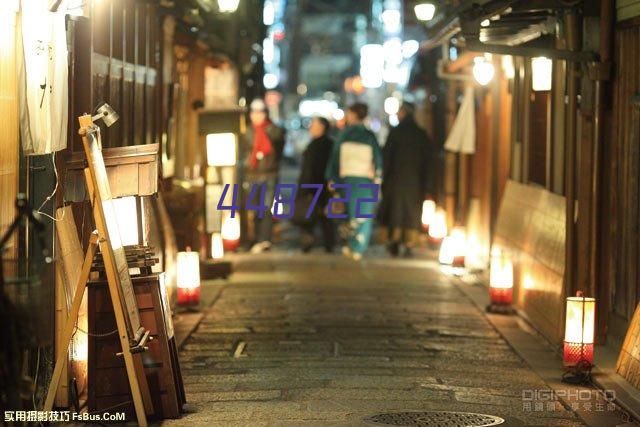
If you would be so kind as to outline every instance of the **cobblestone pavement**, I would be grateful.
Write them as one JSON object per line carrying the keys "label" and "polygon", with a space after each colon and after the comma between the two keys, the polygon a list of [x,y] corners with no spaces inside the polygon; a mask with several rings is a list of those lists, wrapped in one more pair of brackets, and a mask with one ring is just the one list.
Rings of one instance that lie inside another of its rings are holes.
{"label": "cobblestone pavement", "polygon": [[170,425],[366,425],[364,418],[387,411],[465,411],[496,415],[507,419],[505,425],[572,426],[581,424],[573,413],[558,403],[539,412],[522,398],[523,390],[545,390],[545,384],[511,349],[484,316],[432,262],[377,259],[357,263],[338,256],[313,253],[305,256],[290,251],[256,256],[240,256],[232,277],[197,329],[184,345],[181,360],[188,400],[193,411],[181,419],[165,422]]}

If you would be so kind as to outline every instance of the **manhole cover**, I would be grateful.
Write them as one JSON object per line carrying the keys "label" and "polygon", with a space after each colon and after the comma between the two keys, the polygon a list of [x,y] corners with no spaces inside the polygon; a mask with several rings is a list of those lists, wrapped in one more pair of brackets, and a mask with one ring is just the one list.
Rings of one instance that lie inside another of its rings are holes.
{"label": "manhole cover", "polygon": [[401,412],[377,414],[364,420],[376,424],[395,426],[404,426],[457,427],[476,427],[493,426],[502,424],[506,421],[499,417],[490,415],[474,413],[439,411],[429,411],[425,412]]}

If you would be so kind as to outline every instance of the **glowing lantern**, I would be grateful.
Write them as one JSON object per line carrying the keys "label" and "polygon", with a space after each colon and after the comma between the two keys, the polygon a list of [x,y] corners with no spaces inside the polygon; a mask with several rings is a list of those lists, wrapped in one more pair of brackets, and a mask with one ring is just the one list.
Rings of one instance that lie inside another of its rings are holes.
{"label": "glowing lantern", "polygon": [[238,216],[232,217],[228,215],[223,218],[221,230],[221,235],[223,242],[223,246],[225,250],[234,250],[238,248],[240,244],[240,224]]}
{"label": "glowing lantern", "polygon": [[432,200],[424,200],[422,207],[422,213],[421,220],[424,231],[428,231],[430,225],[434,219],[436,215],[436,203]]}
{"label": "glowing lantern", "polygon": [[140,243],[139,239],[138,220],[137,205],[135,196],[129,196],[125,197],[112,199],[113,208],[115,213],[122,245],[125,246],[137,245]]}
{"label": "glowing lantern", "polygon": [[207,162],[209,166],[235,166],[236,162],[236,135],[232,133],[218,133],[216,134],[208,134],[206,138]]}
{"label": "glowing lantern", "polygon": [[531,58],[532,78],[532,89],[535,91],[547,91],[551,90],[552,82],[552,72],[553,64],[551,59],[544,57]]}
{"label": "glowing lantern", "polygon": [[563,357],[564,365],[569,367],[580,366],[589,368],[593,365],[594,347],[595,307],[595,298],[585,298],[582,293],[578,292],[576,297],[569,297],[566,301],[566,319],[564,345]]}
{"label": "glowing lantern", "polygon": [[179,305],[198,305],[200,298],[200,263],[198,253],[192,251],[188,246],[186,251],[177,253],[177,301]]}
{"label": "glowing lantern", "polygon": [[213,233],[211,237],[211,257],[216,260],[223,258],[224,254],[223,240],[220,233]]}
{"label": "glowing lantern", "polygon": [[239,5],[239,0],[218,0],[218,7],[220,12],[225,13],[232,13],[236,11]]}
{"label": "glowing lantern", "polygon": [[434,4],[430,3],[421,3],[414,6],[414,12],[418,20],[423,21],[430,21],[433,17],[435,13],[436,8]]}
{"label": "glowing lantern", "polygon": [[495,71],[494,67],[490,60],[484,57],[475,57],[474,60],[474,64],[472,70],[473,75],[475,79],[480,85],[484,86],[488,84],[493,78]]}
{"label": "glowing lantern", "polygon": [[446,214],[444,210],[438,209],[429,227],[428,233],[430,242],[434,244],[440,244],[446,236],[448,231],[447,227]]}
{"label": "glowing lantern", "polygon": [[447,265],[451,265],[455,267],[464,267],[465,257],[465,249],[466,239],[464,230],[460,227],[456,227],[451,234],[443,239],[439,254],[439,263]]}
{"label": "glowing lantern", "polygon": [[491,303],[495,305],[511,305],[513,298],[513,264],[510,258],[499,249],[495,247],[491,252],[490,275],[490,288],[489,288]]}

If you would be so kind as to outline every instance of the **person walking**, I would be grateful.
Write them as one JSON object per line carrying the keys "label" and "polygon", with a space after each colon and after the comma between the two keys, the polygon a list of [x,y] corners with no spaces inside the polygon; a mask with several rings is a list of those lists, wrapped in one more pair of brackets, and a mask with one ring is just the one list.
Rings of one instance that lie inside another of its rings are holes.
{"label": "person walking", "polygon": [[[284,131],[269,120],[267,108],[263,100],[257,99],[250,104],[250,126],[247,131],[245,141],[245,182],[249,183],[249,188],[256,184],[259,189],[253,194],[260,194],[260,188],[264,185],[265,191],[264,201],[270,206],[274,198],[275,188],[278,180],[279,168],[285,141]],[[255,243],[251,248],[251,253],[259,253],[271,249],[271,243],[273,220],[270,209],[268,208],[261,219],[256,213],[254,220]],[[256,204],[255,200],[251,202]]]}
{"label": "person walking", "polygon": [[[377,201],[382,174],[382,153],[375,135],[365,127],[364,122],[368,113],[367,104],[355,103],[348,108],[345,115],[346,125],[333,147],[325,175],[330,189],[337,189],[346,203],[346,214],[350,231],[347,243],[343,248],[343,254],[356,260],[361,259],[368,246],[371,237],[376,206],[371,200]],[[363,203],[367,198],[369,202]]]}
{"label": "person walking", "polygon": [[[302,155],[302,163],[298,189],[298,197],[305,201],[310,201],[314,197],[316,190],[312,188],[302,188],[302,184],[317,184],[326,187],[325,173],[334,142],[328,135],[330,130],[330,124],[328,120],[322,117],[314,117],[311,122],[309,133],[312,138]],[[315,242],[314,233],[315,226],[319,223],[322,228],[325,252],[332,253],[335,242],[335,229],[332,221],[326,217],[325,210],[329,197],[327,191],[322,191],[313,213],[309,221],[301,224],[302,235],[301,240],[303,252],[309,252]],[[309,206],[301,206],[306,212]]]}
{"label": "person walking", "polygon": [[419,235],[422,203],[433,191],[433,181],[434,173],[433,162],[437,153],[425,131],[418,126],[414,119],[415,108],[412,104],[404,102],[398,112],[399,124],[390,131],[385,145],[383,149],[384,165],[384,177],[382,186],[383,198],[381,206],[381,219],[386,228],[388,242],[387,249],[393,257],[399,255],[401,245],[404,246],[404,256],[411,256],[413,248]]}

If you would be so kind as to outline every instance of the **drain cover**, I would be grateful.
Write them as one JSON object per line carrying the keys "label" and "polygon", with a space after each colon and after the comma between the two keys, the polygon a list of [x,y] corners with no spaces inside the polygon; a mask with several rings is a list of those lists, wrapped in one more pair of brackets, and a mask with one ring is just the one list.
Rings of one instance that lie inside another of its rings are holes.
{"label": "drain cover", "polygon": [[490,415],[474,413],[460,412],[436,411],[429,411],[425,412],[400,412],[379,414],[366,418],[365,421],[377,424],[393,426],[410,426],[451,427],[476,427],[493,426],[502,424],[506,421],[499,417]]}

